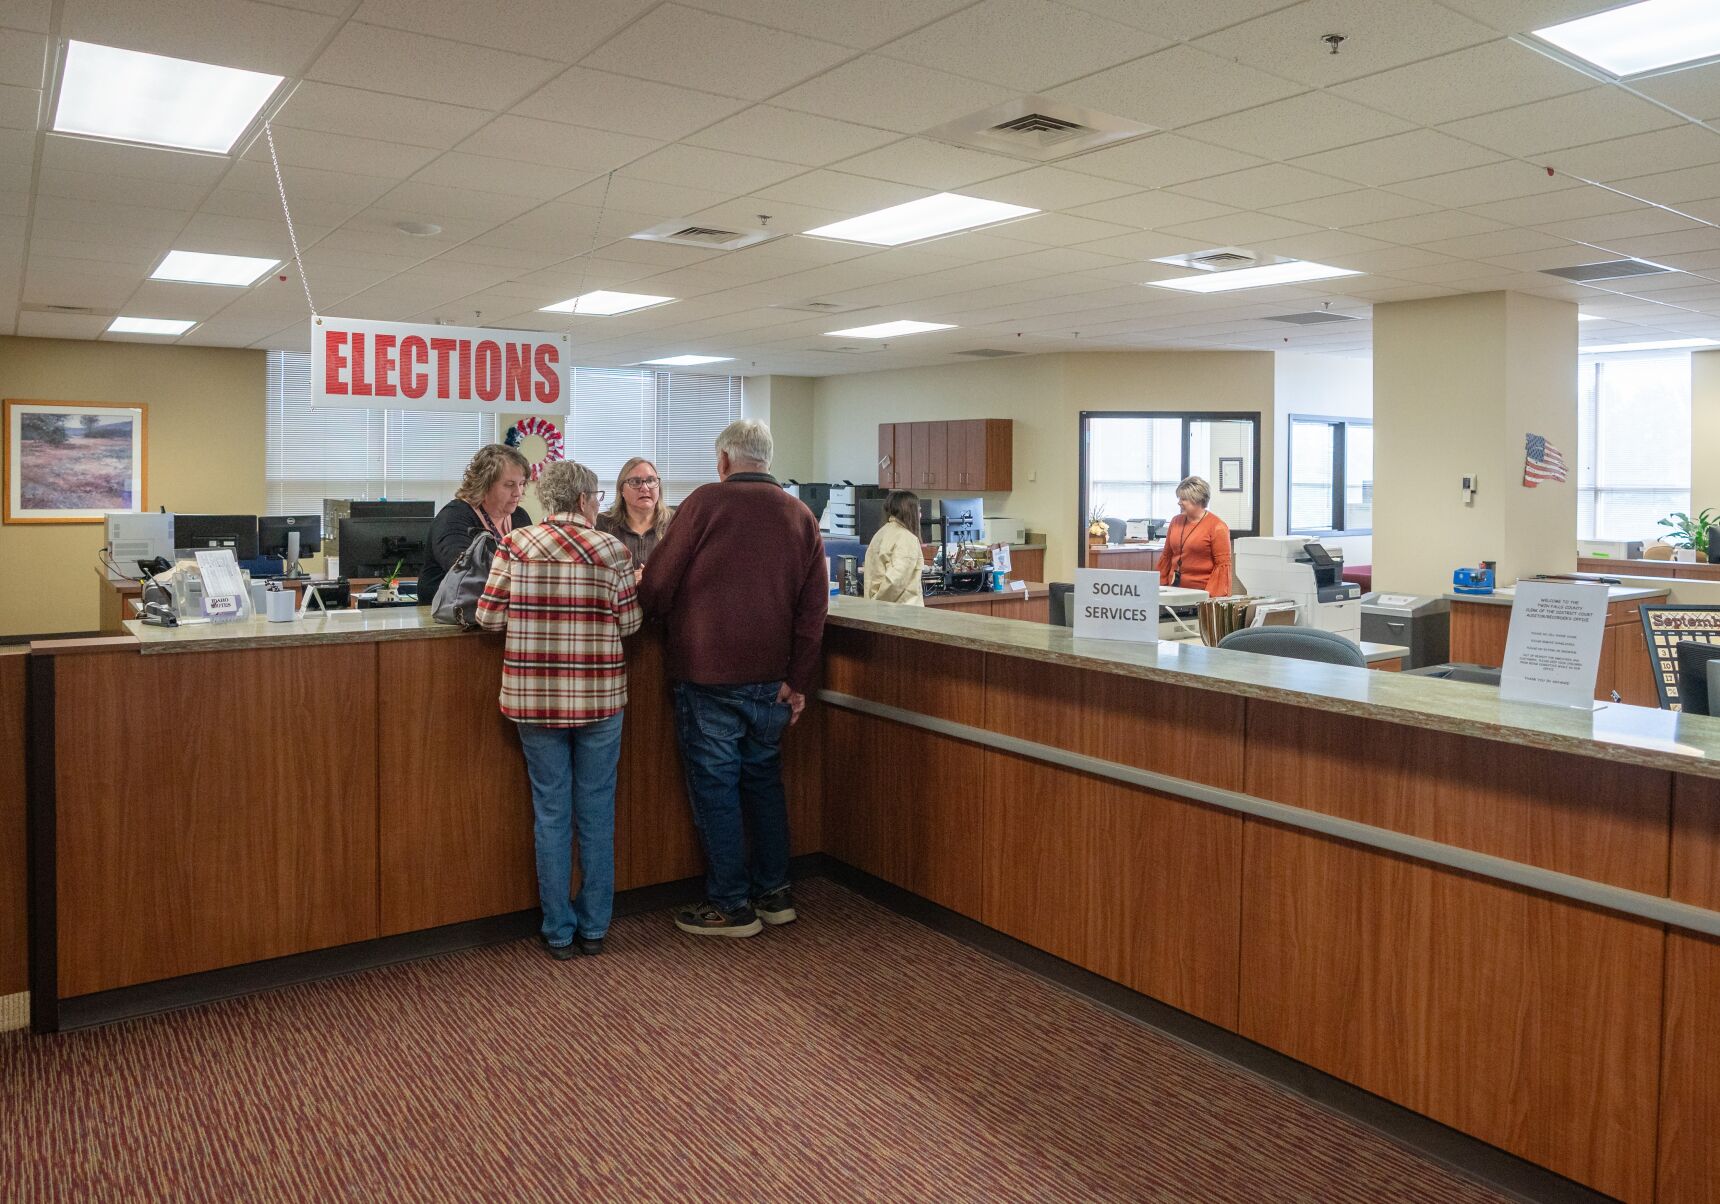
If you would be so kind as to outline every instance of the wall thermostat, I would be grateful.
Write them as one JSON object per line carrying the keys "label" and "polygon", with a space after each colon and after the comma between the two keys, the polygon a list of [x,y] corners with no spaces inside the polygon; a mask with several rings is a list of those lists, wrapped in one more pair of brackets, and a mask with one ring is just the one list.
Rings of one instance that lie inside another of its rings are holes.
{"label": "wall thermostat", "polygon": [[1460,476],[1460,488],[1463,504],[1472,504],[1477,487],[1477,474],[1469,473]]}

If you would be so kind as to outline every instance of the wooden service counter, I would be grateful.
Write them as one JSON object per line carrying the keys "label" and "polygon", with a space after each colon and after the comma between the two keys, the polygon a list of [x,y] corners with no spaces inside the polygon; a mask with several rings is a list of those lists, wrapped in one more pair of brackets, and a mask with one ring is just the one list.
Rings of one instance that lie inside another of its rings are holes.
{"label": "wooden service counter", "polygon": [[1086,549],[1086,567],[1112,569],[1154,570],[1158,565],[1158,559],[1164,545],[1162,541],[1103,545],[1088,545]]}
{"label": "wooden service counter", "polygon": [[960,613],[980,614],[1002,618],[1044,623],[1050,622],[1049,591],[1045,582],[1029,581],[1024,590],[987,591],[971,593],[936,595],[925,597],[925,607]]}
{"label": "wooden service counter", "polygon": [[[432,624],[425,610],[360,611],[275,625],[260,620],[167,629],[133,626],[133,638],[35,643],[30,660],[32,853],[37,875],[30,939],[32,1024],[39,1030],[94,1022],[206,995],[253,989],[269,980],[210,973],[323,950],[365,965],[537,930],[530,787],[513,724],[498,713],[502,638]],[[628,641],[630,691],[617,796],[616,874],[618,891],[694,878],[703,868],[685,796],[660,639],[649,627]],[[796,853],[820,848],[820,708],[811,706],[784,742]],[[4,954],[13,909],[0,913],[0,957]],[[4,856],[9,813],[0,807],[0,856]],[[0,671],[26,658],[0,656]]]}
{"label": "wooden service counter", "polygon": [[825,662],[825,850],[842,860],[1011,936],[1626,1201],[1709,1202],[1720,1198],[1720,766],[1720,721],[1614,704],[1589,713],[1502,703],[1492,688],[1171,644],[1129,645],[1077,640],[1068,629],[842,599],[834,606]]}
{"label": "wooden service counter", "polygon": [[[1658,692],[1640,616],[1640,605],[1665,602],[1669,592],[1668,588],[1611,586],[1606,624],[1594,698],[1608,702],[1616,690],[1622,702],[1645,707],[1658,706]],[[1450,661],[1498,668],[1503,662],[1513,602],[1511,591],[1505,588],[1490,595],[1446,594],[1450,607]]]}

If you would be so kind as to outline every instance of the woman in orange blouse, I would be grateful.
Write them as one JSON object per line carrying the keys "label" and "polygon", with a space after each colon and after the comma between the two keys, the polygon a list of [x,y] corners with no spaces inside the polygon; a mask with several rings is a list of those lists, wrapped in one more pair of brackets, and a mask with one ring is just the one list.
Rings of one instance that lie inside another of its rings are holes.
{"label": "woman in orange blouse", "polygon": [[1211,494],[1210,486],[1204,479],[1190,475],[1176,489],[1181,514],[1171,520],[1159,561],[1160,584],[1205,590],[1210,597],[1223,597],[1232,593],[1232,561],[1230,532],[1223,520],[1207,509]]}

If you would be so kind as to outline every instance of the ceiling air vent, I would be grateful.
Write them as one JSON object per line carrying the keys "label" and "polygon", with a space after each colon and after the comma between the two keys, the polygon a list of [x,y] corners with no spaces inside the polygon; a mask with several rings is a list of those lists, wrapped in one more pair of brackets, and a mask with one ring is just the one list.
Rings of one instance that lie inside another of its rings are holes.
{"label": "ceiling air vent", "polygon": [[1360,320],[1360,315],[1343,314],[1326,311],[1309,311],[1269,317],[1264,320],[1302,326],[1308,326],[1332,323],[1340,323]]}
{"label": "ceiling air vent", "polygon": [[1561,268],[1543,269],[1544,273],[1565,279],[1580,282],[1607,280],[1666,273],[1675,270],[1642,260],[1627,258],[1618,260],[1598,262]]}
{"label": "ceiling air vent", "polygon": [[957,355],[979,358],[995,358],[1012,356],[1024,354],[1020,351],[999,349],[986,349],[982,348],[957,352]]}
{"label": "ceiling air vent", "polygon": [[759,244],[781,236],[760,226],[737,230],[694,224],[683,219],[666,223],[631,235],[633,239],[715,250],[732,251]]}
{"label": "ceiling air vent", "polygon": [[882,348],[878,346],[847,345],[828,347],[815,347],[806,349],[810,352],[846,354],[863,354],[880,352]]}
{"label": "ceiling air vent", "polygon": [[1204,267],[1210,270],[1222,270],[1255,263],[1254,257],[1241,253],[1232,251],[1222,251],[1207,255],[1196,256],[1190,262],[1190,266]]}
{"label": "ceiling air vent", "polygon": [[776,304],[769,308],[824,314],[845,313],[860,309],[871,308],[873,306],[820,300],[808,300],[800,302]]}
{"label": "ceiling air vent", "polygon": [[1154,133],[1156,128],[1044,96],[1030,95],[1002,103],[925,132],[924,136],[938,141],[1037,162],[1059,160]]}
{"label": "ceiling air vent", "polygon": [[1223,246],[1169,256],[1155,258],[1152,262],[1206,271],[1221,271],[1275,264],[1286,261],[1283,257],[1268,255],[1246,248],[1231,246]]}
{"label": "ceiling air vent", "polygon": [[31,312],[70,315],[93,316],[99,313],[103,316],[112,316],[112,310],[99,311],[92,307],[88,306],[57,304],[25,304],[19,307],[22,311]]}

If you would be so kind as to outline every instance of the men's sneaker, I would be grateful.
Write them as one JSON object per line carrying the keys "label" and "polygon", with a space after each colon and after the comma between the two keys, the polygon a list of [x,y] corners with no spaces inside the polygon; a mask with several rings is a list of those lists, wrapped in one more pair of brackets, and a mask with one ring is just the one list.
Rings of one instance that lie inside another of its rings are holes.
{"label": "men's sneaker", "polygon": [[741,938],[754,936],[763,929],[758,917],[750,906],[729,913],[712,903],[707,902],[696,907],[676,914],[676,926],[682,931],[692,935]]}
{"label": "men's sneaker", "polygon": [[776,926],[788,924],[797,919],[790,887],[784,886],[761,897],[753,902],[756,915],[766,924]]}
{"label": "men's sneaker", "polygon": [[575,940],[563,945],[551,945],[540,935],[539,942],[550,956],[558,960],[569,960],[579,955],[580,951],[580,942]]}

